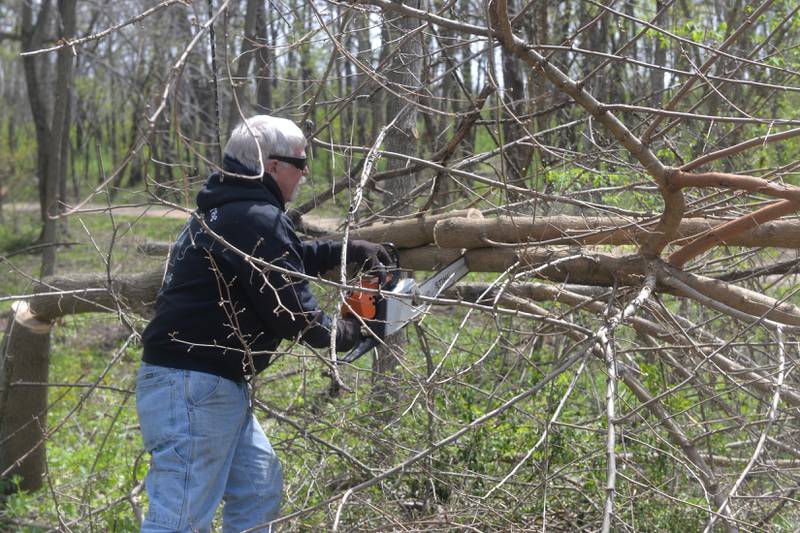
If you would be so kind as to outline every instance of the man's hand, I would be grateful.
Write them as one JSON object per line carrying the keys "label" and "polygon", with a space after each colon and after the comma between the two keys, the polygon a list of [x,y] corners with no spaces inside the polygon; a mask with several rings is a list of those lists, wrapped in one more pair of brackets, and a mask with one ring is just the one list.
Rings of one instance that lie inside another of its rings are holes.
{"label": "man's hand", "polygon": [[361,324],[359,320],[355,318],[346,318],[342,319],[338,319],[336,327],[337,332],[336,345],[336,350],[340,352],[348,352],[360,343],[363,338],[361,331]]}
{"label": "man's hand", "polygon": [[349,242],[347,250],[348,263],[358,264],[366,272],[374,273],[381,277],[385,276],[385,267],[392,265],[392,259],[388,251],[381,244],[377,244],[362,240],[354,240]]}

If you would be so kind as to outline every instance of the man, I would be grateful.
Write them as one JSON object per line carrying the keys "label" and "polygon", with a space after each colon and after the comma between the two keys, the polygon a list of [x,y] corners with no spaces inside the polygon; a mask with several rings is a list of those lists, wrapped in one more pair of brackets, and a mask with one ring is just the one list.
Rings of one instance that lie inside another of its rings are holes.
{"label": "man", "polygon": [[[305,151],[306,140],[299,128],[289,120],[263,115],[250,118],[234,130],[225,148],[222,173],[212,173],[196,199],[201,220],[190,219],[172,249],[153,319],[143,333],[143,362],[137,377],[137,406],[145,449],[153,455],[146,482],[150,505],[141,531],[209,531],[215,510],[224,499],[224,531],[238,531],[271,521],[278,516],[282,491],[282,470],[265,434],[252,413],[247,380],[265,368],[282,339],[297,338],[311,347],[327,348],[331,342],[332,319],[321,311],[305,280],[289,275],[300,272],[314,277],[340,264],[342,244],[330,241],[300,242],[285,212],[285,203],[294,200],[308,170]],[[383,246],[355,240],[348,245],[347,258],[374,268],[391,261]],[[358,322],[338,319],[336,330],[336,350],[348,351],[362,339]]]}

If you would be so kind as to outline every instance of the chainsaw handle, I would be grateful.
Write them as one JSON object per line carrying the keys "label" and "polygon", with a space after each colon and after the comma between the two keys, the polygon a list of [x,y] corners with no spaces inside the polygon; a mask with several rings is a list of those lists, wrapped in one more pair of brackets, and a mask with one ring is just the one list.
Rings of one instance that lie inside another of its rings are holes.
{"label": "chainsaw handle", "polygon": [[395,244],[390,242],[383,242],[379,244],[386,252],[390,259],[389,265],[382,262],[379,262],[378,266],[372,269],[372,273],[378,279],[378,283],[381,288],[391,288],[386,285],[391,285],[392,273],[397,271],[399,267],[399,253]]}
{"label": "chainsaw handle", "polygon": [[343,358],[339,360],[341,362],[352,363],[369,351],[377,346],[377,343],[374,337],[370,336],[365,338]]}
{"label": "chainsaw handle", "polygon": [[400,262],[399,256],[399,252],[397,247],[394,243],[390,242],[383,242],[379,244],[381,244],[387,252],[391,258],[393,263],[389,265],[384,265],[387,267],[394,267],[395,269],[399,268]]}

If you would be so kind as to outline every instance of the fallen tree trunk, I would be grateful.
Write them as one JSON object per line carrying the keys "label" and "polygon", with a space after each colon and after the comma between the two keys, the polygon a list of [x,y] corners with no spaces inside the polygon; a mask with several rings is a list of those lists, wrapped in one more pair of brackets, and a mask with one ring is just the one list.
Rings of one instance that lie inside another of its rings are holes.
{"label": "fallen tree trunk", "polygon": [[[579,285],[607,286],[620,285],[636,285],[643,277],[645,261],[637,255],[619,256],[596,253],[576,253],[570,249],[534,247],[520,248],[485,248],[466,250],[465,255],[471,272],[503,272],[518,262],[521,269],[535,272],[532,277]],[[670,278],[675,278],[708,297],[756,318],[763,316],[773,321],[792,326],[800,326],[800,308],[787,302],[780,302],[764,294],[722,281],[685,272],[663,263],[658,270],[659,291],[689,297],[665,283]],[[461,256],[461,250],[431,246],[399,250],[402,268],[416,271],[435,271]],[[158,272],[141,276],[150,277],[150,290],[158,290]]]}
{"label": "fallen tree trunk", "polygon": [[[403,219],[387,223],[381,223],[350,230],[350,239],[362,239],[374,242],[390,242],[399,248],[413,248],[426,245],[434,242],[434,229],[439,222],[455,217],[466,220],[481,220],[483,216],[479,210],[475,209],[449,212],[436,215],[425,216]],[[327,237],[334,240],[341,239],[342,234],[334,234]]]}
{"label": "fallen tree trunk", "polygon": [[[465,254],[470,272],[503,272],[518,263],[518,274],[565,283],[606,286],[636,286],[644,278],[646,260],[638,255],[616,256],[597,253],[576,252],[569,249],[553,249],[541,247],[519,248],[484,248],[467,250]],[[800,326],[800,308],[787,302],[781,302],[764,294],[718,280],[682,271],[660,261],[657,270],[659,292],[670,293],[696,300],[696,295],[671,287],[670,280],[676,279],[707,298],[722,303],[726,306],[749,316],[755,321],[761,317],[788,326]],[[406,268],[417,270],[435,270],[460,256],[460,250],[444,249],[429,246],[400,252],[401,264]]]}
{"label": "fallen tree trunk", "polygon": [[[659,269],[659,281],[668,287],[671,279],[676,279],[690,288],[703,294],[705,297],[753,316],[754,320],[759,317],[763,317],[778,323],[796,326],[800,326],[800,308],[790,303],[780,301],[758,292],[750,290],[719,280],[693,274],[674,268],[666,263],[662,263]],[[692,295],[675,288],[670,291],[678,295],[695,299]]]}
{"label": "fallen tree trunk", "polygon": [[30,311],[38,320],[51,321],[65,315],[93,312],[115,312],[120,308],[140,314],[148,315],[162,282],[163,270],[160,269],[139,274],[123,275],[112,278],[110,282],[105,274],[71,275],[47,278],[39,287],[37,296],[30,300]]}
{"label": "fallen tree trunk", "polygon": [[[409,249],[427,245],[434,242],[434,227],[441,221],[455,217],[460,219],[471,220],[482,219],[482,213],[476,209],[467,209],[434,215],[419,216],[401,219],[386,223],[381,223],[352,229],[349,234],[349,239],[362,239],[377,243],[388,242],[401,249]],[[139,245],[139,252],[148,255],[166,255],[172,243],[160,242],[150,242]],[[335,233],[322,236],[320,239],[341,240],[343,233]]]}
{"label": "fallen tree trunk", "polygon": [[[635,285],[644,275],[644,260],[637,255],[615,256],[607,254],[578,252],[564,248],[547,248],[543,247],[513,248],[482,248],[466,250],[465,254],[470,272],[502,272],[517,264],[520,271],[536,270],[534,276],[543,279],[586,285],[612,286],[616,282],[623,285]],[[460,256],[462,252],[458,249],[428,246],[400,251],[400,264],[405,269],[430,271],[439,269]]]}
{"label": "fallen tree trunk", "polygon": [[[551,244],[600,245],[640,245],[650,236],[658,223],[658,219],[640,220],[621,217],[585,217],[562,216],[545,217],[451,218],[440,221],[434,229],[434,241],[439,247],[454,248],[479,248],[495,246],[502,244],[529,243],[545,241]],[[768,222],[733,236],[723,242],[730,246],[800,248],[800,220],[782,220]],[[724,221],[701,218],[681,219],[677,234],[680,240],[687,240],[720,225]]]}
{"label": "fallen tree trunk", "polygon": [[[375,242],[391,242],[401,249],[416,249],[432,243],[443,249],[473,249],[490,248],[506,253],[503,248],[538,243],[576,245],[638,245],[650,235],[650,230],[656,226],[657,220],[644,221],[620,217],[593,217],[559,216],[531,218],[513,217],[483,218],[479,210],[471,209],[444,214],[406,219],[354,229],[349,233],[351,239],[363,239]],[[740,233],[725,241],[726,245],[759,248],[763,247],[800,248],[800,220],[770,221],[750,230]],[[678,230],[679,244],[718,226],[722,221],[699,218],[682,219]],[[168,251],[170,243],[147,243],[140,246],[140,251],[149,255],[165,255]],[[331,234],[323,238],[335,240],[341,238],[341,234]],[[441,252],[451,258],[454,252]]]}
{"label": "fallen tree trunk", "polygon": [[[572,250],[536,247],[522,249],[502,248],[483,248],[466,251],[467,264],[472,272],[502,272],[517,264],[517,271],[531,277],[581,285],[610,286],[635,286],[644,278],[645,260],[638,255],[618,256],[596,253],[576,253]],[[116,311],[119,306],[140,314],[149,312],[161,283],[162,273],[160,269],[140,274],[119,276],[111,281],[110,288],[105,275],[62,276],[48,279],[36,297],[30,301],[30,312],[38,319],[47,322],[67,314],[97,311]],[[780,302],[766,295],[721,281],[681,271],[663,264],[658,270],[659,291],[691,297],[662,282],[670,278],[675,278],[708,297],[756,318],[762,316],[785,325],[800,326],[800,308],[787,302]],[[400,251],[401,266],[409,270],[434,271],[460,256],[460,250],[436,248],[432,245]]]}

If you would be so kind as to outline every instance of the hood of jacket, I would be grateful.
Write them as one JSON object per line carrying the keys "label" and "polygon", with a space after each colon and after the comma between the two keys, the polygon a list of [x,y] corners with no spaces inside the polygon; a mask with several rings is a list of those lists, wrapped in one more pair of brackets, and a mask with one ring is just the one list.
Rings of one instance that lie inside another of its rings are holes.
{"label": "hood of jacket", "polygon": [[[258,179],[259,173],[248,168],[235,159],[225,156],[223,160],[223,172],[212,172],[197,196],[197,206],[203,213],[227,203],[242,201],[267,202],[280,208],[281,211],[285,211],[285,203],[279,188],[273,177],[266,172]],[[235,177],[237,175],[254,176],[250,178]]]}

